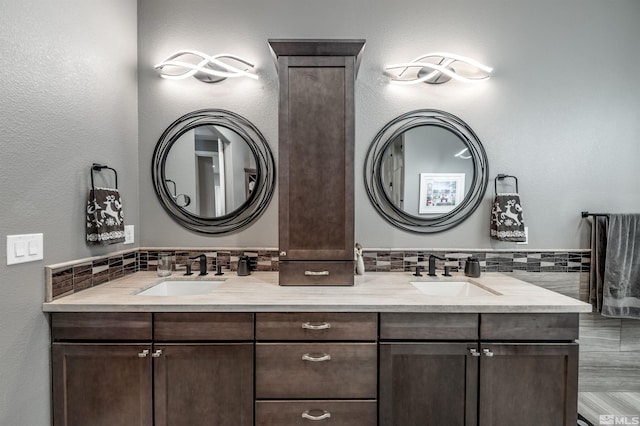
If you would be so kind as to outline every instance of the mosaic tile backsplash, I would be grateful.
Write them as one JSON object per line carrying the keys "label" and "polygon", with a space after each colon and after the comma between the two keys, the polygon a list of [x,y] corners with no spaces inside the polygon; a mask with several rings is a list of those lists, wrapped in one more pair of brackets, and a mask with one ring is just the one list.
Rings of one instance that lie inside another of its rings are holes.
{"label": "mosaic tile backsplash", "polygon": [[[548,251],[501,251],[479,250],[449,251],[385,249],[383,250],[364,250],[363,257],[366,272],[398,272],[413,271],[416,266],[427,267],[429,255],[433,254],[448,260],[437,262],[436,267],[441,270],[446,266],[450,266],[452,271],[463,270],[465,261],[470,255],[479,258],[482,272],[511,272],[516,271],[541,272],[588,272],[590,264],[590,250],[585,250],[552,252]],[[158,253],[168,253],[173,256],[174,270],[184,271],[187,262],[194,262],[193,271],[197,271],[197,261],[189,258],[202,254],[203,250],[179,249],[133,249],[133,250],[77,262],[68,262],[61,266],[46,267],[47,277],[52,292],[46,296],[48,301],[104,283],[138,271],[156,271]],[[263,271],[278,271],[279,258],[277,249],[213,249],[204,252],[208,260],[207,265],[209,271],[215,271],[217,265],[221,265],[223,272],[236,271],[239,257],[245,255],[249,257],[252,270]]]}

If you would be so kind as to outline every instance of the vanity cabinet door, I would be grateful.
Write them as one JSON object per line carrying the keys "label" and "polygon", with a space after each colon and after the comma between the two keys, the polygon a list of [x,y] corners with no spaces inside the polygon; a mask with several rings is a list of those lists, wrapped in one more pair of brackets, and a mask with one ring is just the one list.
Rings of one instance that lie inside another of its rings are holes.
{"label": "vanity cabinet door", "polygon": [[183,425],[196,426],[249,426],[253,424],[253,343],[170,344],[154,344],[154,380],[155,426],[179,426]]}
{"label": "vanity cabinet door", "polygon": [[476,343],[416,343],[390,342],[380,344],[379,422],[379,426],[404,426],[409,425],[432,426],[477,426],[477,394],[479,357],[472,355],[471,350],[476,348]]}
{"label": "vanity cabinet door", "polygon": [[74,343],[52,343],[53,420],[54,426],[111,426],[115,425],[148,426],[153,425],[152,398],[152,365],[150,353],[151,344],[120,344]]}
{"label": "vanity cabinet door", "polygon": [[543,425],[572,426],[577,423],[578,345],[573,343],[567,344],[542,343],[538,344],[499,344],[482,342],[481,346],[482,356],[480,361],[479,426],[538,426]]}

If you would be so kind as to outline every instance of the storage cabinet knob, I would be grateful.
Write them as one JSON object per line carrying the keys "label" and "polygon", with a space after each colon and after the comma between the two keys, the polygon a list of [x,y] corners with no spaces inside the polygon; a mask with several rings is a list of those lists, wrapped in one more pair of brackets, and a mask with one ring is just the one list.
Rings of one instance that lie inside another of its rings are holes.
{"label": "storage cabinet knob", "polygon": [[147,357],[148,353],[149,355],[149,350],[143,350],[142,352],[138,353],[138,357],[143,358]]}
{"label": "storage cabinet knob", "polygon": [[302,360],[304,361],[319,362],[327,361],[331,360],[331,355],[329,354],[324,354],[320,356],[316,357],[315,357],[308,353],[306,353],[302,355]]}
{"label": "storage cabinet knob", "polygon": [[302,328],[304,329],[313,330],[320,330],[329,329],[331,328],[331,324],[326,322],[321,323],[323,324],[318,325],[314,325],[309,322],[306,322],[302,324]]}
{"label": "storage cabinet knob", "polygon": [[316,421],[327,419],[331,418],[331,413],[327,411],[323,410],[322,409],[322,414],[315,416],[311,414],[310,415],[310,410],[307,410],[302,413],[301,417],[305,419]]}
{"label": "storage cabinet knob", "polygon": [[478,351],[478,350],[474,348],[470,348],[469,351],[472,356],[479,357],[481,355]]}
{"label": "storage cabinet knob", "polygon": [[162,352],[162,350],[156,350],[152,355],[152,357],[157,358],[161,356]]}

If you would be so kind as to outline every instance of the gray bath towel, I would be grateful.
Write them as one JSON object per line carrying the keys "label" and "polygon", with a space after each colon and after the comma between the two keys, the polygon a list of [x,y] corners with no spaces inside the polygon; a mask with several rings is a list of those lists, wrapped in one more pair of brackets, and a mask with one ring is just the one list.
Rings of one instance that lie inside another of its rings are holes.
{"label": "gray bath towel", "polygon": [[623,318],[633,318],[640,319],[640,214],[610,214],[609,221],[604,279],[602,315],[610,317]]}
{"label": "gray bath towel", "polygon": [[603,299],[604,277],[605,272],[608,226],[609,220],[607,216],[593,216],[591,235],[591,260],[589,286],[589,301],[598,313],[602,311]]}

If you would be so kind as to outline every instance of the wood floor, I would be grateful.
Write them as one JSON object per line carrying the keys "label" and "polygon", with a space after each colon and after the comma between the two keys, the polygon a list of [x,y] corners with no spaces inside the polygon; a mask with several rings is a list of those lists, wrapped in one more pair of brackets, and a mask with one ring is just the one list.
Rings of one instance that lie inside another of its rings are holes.
{"label": "wood floor", "polygon": [[[633,416],[640,418],[640,392],[580,392],[578,400],[578,412],[587,420],[595,426],[603,424],[613,424],[611,423],[600,423],[600,415]],[[636,423],[626,423],[629,424],[638,424]]]}

